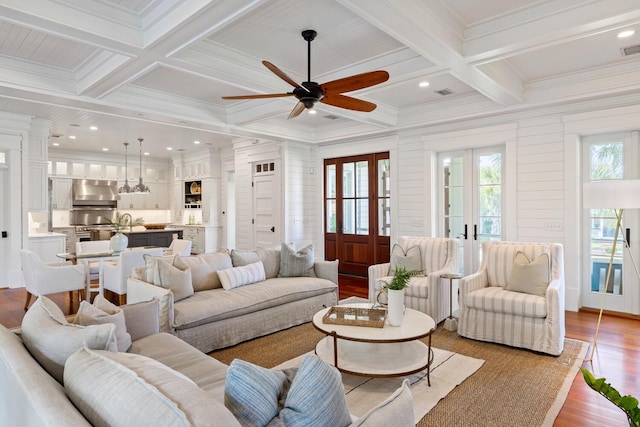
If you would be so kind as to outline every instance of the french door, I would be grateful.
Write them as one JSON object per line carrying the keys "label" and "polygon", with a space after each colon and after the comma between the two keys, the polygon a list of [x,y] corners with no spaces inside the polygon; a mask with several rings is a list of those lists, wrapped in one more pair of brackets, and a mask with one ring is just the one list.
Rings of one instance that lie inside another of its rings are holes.
{"label": "french door", "polygon": [[461,274],[470,274],[478,270],[482,257],[482,241],[503,240],[503,209],[504,203],[502,192],[504,151],[502,146],[489,148],[439,153],[439,235],[460,239],[459,265]]}
{"label": "french door", "polygon": [[[607,275],[617,220],[614,211],[615,205],[608,209],[585,209],[583,217],[583,276],[588,280],[583,280],[582,293],[582,303],[583,307],[600,308],[604,302],[604,309],[623,313],[640,314],[640,280],[636,271],[640,259],[639,214],[638,209],[625,209],[622,226],[616,245],[611,273],[607,283]],[[620,133],[585,137],[582,142],[583,176],[585,181],[635,179],[639,176],[638,163],[640,147],[638,132]],[[627,247],[625,241],[629,243]]]}
{"label": "french door", "polygon": [[388,262],[390,251],[390,189],[389,152],[330,159],[324,161],[324,204],[325,208],[324,223],[325,259],[330,260],[339,259],[339,273],[366,276],[368,267],[373,264]]}

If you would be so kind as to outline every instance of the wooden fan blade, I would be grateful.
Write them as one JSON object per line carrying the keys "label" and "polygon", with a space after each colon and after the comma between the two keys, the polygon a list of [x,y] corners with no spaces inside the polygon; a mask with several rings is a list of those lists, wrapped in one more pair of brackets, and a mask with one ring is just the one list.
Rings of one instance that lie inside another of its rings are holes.
{"label": "wooden fan blade", "polygon": [[355,75],[328,82],[320,85],[320,87],[325,95],[333,93],[337,93],[348,92],[368,87],[382,83],[389,79],[389,74],[385,71],[379,70]]}
{"label": "wooden fan blade", "polygon": [[294,87],[302,87],[296,82],[288,76],[281,70],[278,67],[271,63],[267,61],[262,61],[263,65],[283,80],[288,83]]}
{"label": "wooden fan blade", "polygon": [[357,111],[370,112],[374,110],[378,106],[373,103],[348,96],[339,94],[329,94],[322,98],[319,102],[326,104],[346,109]]}
{"label": "wooden fan blade", "polygon": [[288,117],[288,119],[291,119],[296,117],[302,113],[304,111],[305,107],[303,103],[302,102],[298,102]]}
{"label": "wooden fan blade", "polygon": [[250,99],[271,98],[284,97],[293,96],[293,93],[283,93],[281,94],[269,94],[251,95],[229,96],[224,96],[221,98],[227,100],[240,99]]}

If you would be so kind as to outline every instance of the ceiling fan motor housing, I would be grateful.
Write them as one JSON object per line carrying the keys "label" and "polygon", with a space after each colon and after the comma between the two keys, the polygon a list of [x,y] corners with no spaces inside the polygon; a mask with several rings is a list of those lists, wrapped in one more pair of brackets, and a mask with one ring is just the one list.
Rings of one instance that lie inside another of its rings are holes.
{"label": "ceiling fan motor housing", "polygon": [[293,90],[293,94],[295,95],[298,100],[304,104],[305,108],[309,109],[313,108],[316,103],[324,97],[322,90],[319,85],[315,82],[303,82],[302,85],[306,90],[301,87],[298,87]]}

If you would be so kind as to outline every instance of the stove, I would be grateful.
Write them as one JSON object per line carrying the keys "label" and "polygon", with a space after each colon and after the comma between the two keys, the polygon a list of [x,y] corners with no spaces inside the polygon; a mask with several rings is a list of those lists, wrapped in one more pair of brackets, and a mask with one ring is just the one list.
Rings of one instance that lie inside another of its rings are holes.
{"label": "stove", "polygon": [[75,229],[75,233],[76,241],[82,242],[85,241],[89,241],[91,240],[91,236],[90,232],[89,227],[85,226],[76,226]]}

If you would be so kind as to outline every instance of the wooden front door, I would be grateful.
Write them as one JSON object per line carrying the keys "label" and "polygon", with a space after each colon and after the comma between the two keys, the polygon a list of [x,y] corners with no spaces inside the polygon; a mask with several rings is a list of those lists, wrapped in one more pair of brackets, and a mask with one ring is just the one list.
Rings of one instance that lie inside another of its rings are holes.
{"label": "wooden front door", "polygon": [[325,204],[325,259],[330,260],[339,259],[339,273],[365,276],[370,265],[389,261],[390,248],[390,200],[389,177],[389,152],[325,160],[324,170],[325,174],[324,196]]}

